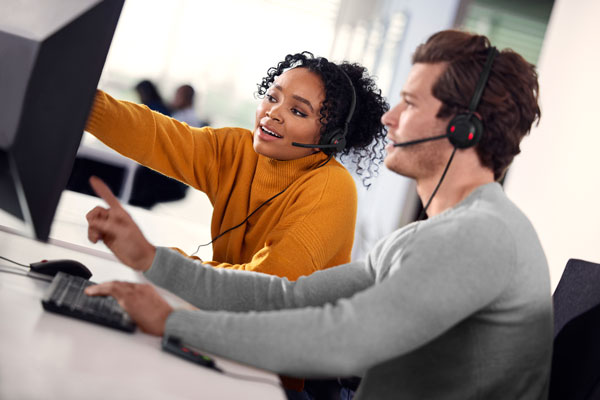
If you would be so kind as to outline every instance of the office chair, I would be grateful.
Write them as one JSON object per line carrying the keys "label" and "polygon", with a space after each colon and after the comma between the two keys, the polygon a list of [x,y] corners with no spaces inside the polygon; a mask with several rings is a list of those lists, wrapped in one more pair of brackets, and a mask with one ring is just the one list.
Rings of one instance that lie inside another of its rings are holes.
{"label": "office chair", "polygon": [[570,259],[567,264],[553,296],[554,310],[554,347],[551,372],[549,400],[562,399],[576,400],[583,399],[600,399],[600,264],[593,263],[576,259]]}

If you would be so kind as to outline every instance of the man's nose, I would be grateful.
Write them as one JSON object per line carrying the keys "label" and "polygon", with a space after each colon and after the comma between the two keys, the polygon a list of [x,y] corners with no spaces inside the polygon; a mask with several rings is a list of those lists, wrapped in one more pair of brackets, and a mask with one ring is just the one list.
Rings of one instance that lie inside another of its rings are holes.
{"label": "man's nose", "polygon": [[401,103],[399,103],[393,108],[384,113],[381,118],[381,123],[386,126],[393,126],[397,125],[399,117],[401,113]]}

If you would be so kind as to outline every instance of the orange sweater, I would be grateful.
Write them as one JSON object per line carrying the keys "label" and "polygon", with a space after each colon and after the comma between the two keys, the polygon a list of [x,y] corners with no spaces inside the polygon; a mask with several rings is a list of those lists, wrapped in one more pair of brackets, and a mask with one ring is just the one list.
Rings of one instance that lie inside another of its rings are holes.
{"label": "orange sweater", "polygon": [[120,153],[164,174],[179,180],[206,193],[214,208],[211,225],[212,237],[241,222],[264,201],[287,187],[282,194],[260,209],[242,226],[224,235],[213,243],[213,261],[205,262],[216,267],[254,271],[275,275],[293,280],[318,270],[349,262],[353,240],[356,212],[356,190],[353,179],[345,168],[333,159],[321,168],[317,168],[327,157],[321,152],[297,160],[279,161],[257,154],[252,147],[253,132],[239,128],[193,128],[140,105],[116,100],[99,90],[87,124],[86,130]]}

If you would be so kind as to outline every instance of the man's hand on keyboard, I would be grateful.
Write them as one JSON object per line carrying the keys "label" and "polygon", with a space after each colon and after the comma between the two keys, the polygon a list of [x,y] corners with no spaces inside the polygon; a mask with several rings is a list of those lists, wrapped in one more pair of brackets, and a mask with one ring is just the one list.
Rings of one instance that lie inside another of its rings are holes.
{"label": "man's hand on keyboard", "polygon": [[112,281],[90,286],[85,289],[85,294],[93,296],[102,295],[114,297],[131,318],[139,327],[143,331],[152,335],[163,336],[166,321],[173,309],[159,294],[151,284],[141,284],[126,282]]}
{"label": "man's hand on keyboard", "polygon": [[97,206],[86,215],[88,223],[88,237],[91,242],[95,243],[102,240],[105,244],[117,257],[123,263],[136,270],[145,271],[151,267],[157,249],[146,239],[137,225],[123,207],[105,183],[97,177],[92,177],[89,182],[95,193],[108,203],[109,209]]}

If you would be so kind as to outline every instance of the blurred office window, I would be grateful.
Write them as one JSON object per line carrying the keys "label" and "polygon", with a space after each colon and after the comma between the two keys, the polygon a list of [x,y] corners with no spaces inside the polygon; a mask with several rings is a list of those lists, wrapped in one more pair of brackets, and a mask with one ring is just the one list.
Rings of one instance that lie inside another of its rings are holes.
{"label": "blurred office window", "polygon": [[[468,7],[464,19],[460,25],[463,29],[483,34],[489,37],[493,45],[501,49],[510,48],[520,54],[530,63],[537,66],[551,12],[554,4],[554,0],[531,0],[527,1],[517,0],[474,0]],[[510,177],[510,168],[502,179],[502,184]]]}
{"label": "blurred office window", "polygon": [[[209,120],[213,126],[238,126],[252,129],[258,100],[254,97],[257,87],[269,68],[274,66],[288,54],[307,50],[317,55],[329,57],[341,0],[222,0],[217,2],[204,0],[126,0],[124,8],[107,59],[99,87],[117,98],[139,102],[133,86],[142,79],[148,79],[156,83],[166,102],[171,102],[177,87],[186,82],[196,88],[195,111],[200,118]],[[188,192],[184,200],[156,205],[152,211],[209,224],[212,207],[203,193],[194,190]],[[92,152],[107,162],[115,153],[107,149],[90,135],[85,135],[81,151]],[[118,160],[126,164],[130,160]]]}
{"label": "blurred office window", "polygon": [[[376,82],[392,106],[399,100],[399,94],[411,67],[411,58],[413,50],[435,31],[455,26],[464,9],[465,0],[428,0],[424,1],[404,0],[341,0],[340,12],[337,19],[334,39],[331,52],[333,59],[345,59],[365,65],[376,78]],[[370,181],[370,189],[366,190],[360,178],[356,178],[358,197],[358,210],[352,259],[362,259],[379,239],[414,219],[419,202],[414,195],[414,187],[412,181],[388,170],[381,165],[379,177]],[[351,170],[353,165],[347,165]]]}
{"label": "blurred office window", "polygon": [[[398,95],[410,68],[410,59],[415,47],[435,31],[456,27],[487,35],[495,46],[502,48],[511,48],[520,53],[530,62],[536,64],[540,53],[542,43],[554,0],[465,0],[446,2],[431,0],[417,2],[405,0],[378,0],[374,1],[376,12],[364,5],[363,9],[355,9],[354,13],[340,11],[333,54],[346,50],[343,56],[352,57],[354,53],[346,49],[363,48],[362,57],[357,60],[362,62],[380,78],[378,82],[392,105],[398,101]],[[413,220],[420,213],[421,206],[413,182],[384,169],[370,191],[363,191],[359,184],[359,209],[353,254],[354,259],[363,257],[379,238]],[[342,0],[343,3],[355,3],[351,0]]]}
{"label": "blurred office window", "polygon": [[467,30],[480,33],[489,37],[494,45],[499,48],[510,48],[521,54],[529,63],[537,64],[554,0],[531,0],[527,1],[517,0],[475,0],[469,5],[461,27]]}
{"label": "blurred office window", "polygon": [[372,75],[376,76],[378,86],[386,93],[390,90],[399,60],[399,55],[408,22],[408,13],[403,9],[389,8],[385,1],[379,0],[373,0],[369,2],[362,2],[354,0],[342,0],[342,4],[336,21],[334,38],[331,49],[331,57],[336,60],[347,60],[360,63],[366,67]]}
{"label": "blurred office window", "polygon": [[275,65],[288,54],[306,50],[318,55],[329,56],[340,0],[222,0],[217,2],[192,0],[128,0],[125,5],[99,86],[121,98],[135,100],[132,86],[141,79],[150,79],[157,83],[166,100],[170,101],[177,86],[183,83],[191,83],[198,92],[197,112],[201,118],[209,119],[214,126],[238,126],[251,128],[254,122],[254,113],[257,102],[254,96],[258,84],[269,68]]}

